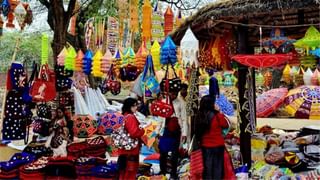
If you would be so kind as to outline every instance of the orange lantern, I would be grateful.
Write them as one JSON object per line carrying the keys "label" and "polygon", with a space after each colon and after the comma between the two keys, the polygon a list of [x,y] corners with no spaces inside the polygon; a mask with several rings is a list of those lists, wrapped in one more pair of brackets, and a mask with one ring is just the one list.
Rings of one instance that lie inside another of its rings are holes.
{"label": "orange lantern", "polygon": [[264,85],[267,86],[271,86],[272,80],[272,75],[270,71],[267,71],[264,75],[264,81],[265,79]]}
{"label": "orange lantern", "polygon": [[151,26],[152,20],[151,22],[152,11],[152,7],[149,0],[144,0],[144,4],[142,8],[142,36],[143,40],[147,41],[151,39]]}
{"label": "orange lantern", "polygon": [[174,21],[174,17],[172,9],[168,6],[168,7],[164,15],[164,31],[166,37],[173,29]]}
{"label": "orange lantern", "polygon": [[143,42],[140,47],[137,53],[136,54],[136,65],[138,69],[142,71],[144,67],[146,59],[148,55],[148,50],[147,50],[145,42],[143,40]]}
{"label": "orange lantern", "polygon": [[76,57],[75,62],[75,71],[80,72],[82,72],[83,64],[83,59],[84,55],[82,51],[80,50],[79,50]]}
{"label": "orange lantern", "polygon": [[130,7],[130,24],[132,32],[137,33],[139,30],[139,26],[138,9],[138,0],[131,0]]}

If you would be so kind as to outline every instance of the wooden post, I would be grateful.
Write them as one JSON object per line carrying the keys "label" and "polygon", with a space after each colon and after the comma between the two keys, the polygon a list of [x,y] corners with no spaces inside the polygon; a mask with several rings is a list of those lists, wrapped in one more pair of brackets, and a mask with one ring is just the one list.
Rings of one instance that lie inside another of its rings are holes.
{"label": "wooden post", "polygon": [[[249,169],[251,166],[251,133],[246,131],[247,127],[249,124],[249,118],[247,115],[249,112],[248,108],[244,108],[245,104],[248,103],[248,99],[245,95],[246,87],[246,79],[248,72],[248,67],[240,64],[238,66],[238,86],[239,96],[240,112],[240,116],[238,117],[242,118],[237,120],[241,122],[240,125],[240,150],[242,155],[243,161],[243,163],[248,165]],[[248,44],[248,28],[243,26],[238,26],[237,31],[238,50],[237,54],[245,54],[249,51],[247,46]],[[244,23],[248,22],[246,21],[247,22],[242,22]]]}

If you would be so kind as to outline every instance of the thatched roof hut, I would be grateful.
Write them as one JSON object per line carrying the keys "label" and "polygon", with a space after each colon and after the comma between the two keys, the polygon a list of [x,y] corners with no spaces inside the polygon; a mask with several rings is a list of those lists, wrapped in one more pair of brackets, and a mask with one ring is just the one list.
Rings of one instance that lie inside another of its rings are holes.
{"label": "thatched roof hut", "polygon": [[[264,36],[268,36],[271,28],[266,26],[292,26],[304,24],[319,24],[320,20],[320,0],[219,0],[202,8],[193,15],[187,18],[176,31],[172,33],[173,38],[176,43],[179,43],[189,25],[199,40],[206,40],[214,36],[221,34],[226,29],[230,29],[235,26],[240,22],[247,19],[247,24],[256,25],[249,28],[249,32],[250,36],[249,40],[250,44],[258,42],[259,34],[259,30],[258,26],[261,25],[263,29],[269,29],[268,31],[264,30]],[[303,36],[307,27],[296,26],[298,27],[294,27],[286,28],[286,33],[298,37]]]}

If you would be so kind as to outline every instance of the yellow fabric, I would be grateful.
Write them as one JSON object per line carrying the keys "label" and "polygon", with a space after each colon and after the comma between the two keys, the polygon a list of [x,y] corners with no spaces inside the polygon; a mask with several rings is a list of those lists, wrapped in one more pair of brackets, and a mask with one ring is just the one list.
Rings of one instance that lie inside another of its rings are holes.
{"label": "yellow fabric", "polygon": [[286,111],[292,116],[294,116],[296,112],[303,103],[304,101],[305,100],[301,98],[297,98],[299,99],[296,99],[291,103],[285,107]]}
{"label": "yellow fabric", "polygon": [[144,0],[144,5],[142,7],[142,38],[147,41],[151,40],[151,26],[152,20],[151,22],[152,11],[152,7],[149,0]]}
{"label": "yellow fabric", "polygon": [[267,142],[266,141],[262,139],[252,138],[251,141],[251,147],[254,149],[265,149],[267,145]]}

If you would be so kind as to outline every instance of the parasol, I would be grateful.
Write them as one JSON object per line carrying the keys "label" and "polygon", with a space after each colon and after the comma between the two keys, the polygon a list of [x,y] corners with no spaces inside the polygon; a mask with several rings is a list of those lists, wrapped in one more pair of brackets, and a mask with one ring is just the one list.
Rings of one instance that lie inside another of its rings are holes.
{"label": "parasol", "polygon": [[292,55],[290,54],[258,54],[254,55],[236,55],[231,58],[242,64],[247,66],[257,68],[268,67],[272,67],[280,65],[284,63],[292,58]]}
{"label": "parasol", "polygon": [[276,109],[280,107],[284,100],[288,92],[287,88],[279,88],[275,89],[272,89],[264,93],[257,97],[256,102],[256,113],[257,117],[267,117],[273,113]]}
{"label": "parasol", "polygon": [[300,87],[290,90],[286,98],[285,99],[286,109],[289,114],[298,118],[315,119],[319,120],[320,118],[320,86],[300,86]]}

